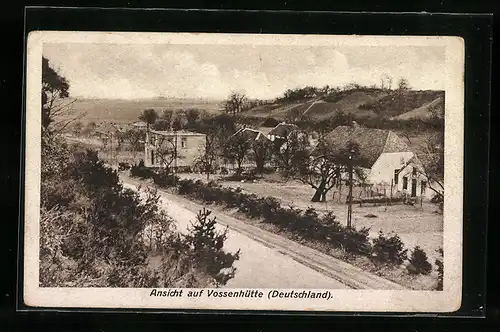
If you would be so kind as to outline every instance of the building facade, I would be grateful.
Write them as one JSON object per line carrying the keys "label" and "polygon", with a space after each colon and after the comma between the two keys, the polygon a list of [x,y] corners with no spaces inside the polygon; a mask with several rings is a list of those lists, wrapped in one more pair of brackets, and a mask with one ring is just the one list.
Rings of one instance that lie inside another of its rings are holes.
{"label": "building facade", "polygon": [[146,133],[145,152],[145,158],[144,163],[146,167],[193,167],[197,160],[204,150],[206,142],[206,134],[183,131],[157,131],[151,130]]}

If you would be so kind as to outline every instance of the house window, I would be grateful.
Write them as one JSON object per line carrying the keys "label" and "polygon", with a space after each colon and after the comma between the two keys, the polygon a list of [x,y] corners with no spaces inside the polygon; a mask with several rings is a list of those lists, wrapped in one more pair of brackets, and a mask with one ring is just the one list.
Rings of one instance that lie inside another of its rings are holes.
{"label": "house window", "polygon": [[181,141],[181,148],[187,148],[187,140],[186,138],[182,138]]}
{"label": "house window", "polygon": [[425,194],[426,186],[427,185],[426,181],[421,181],[421,195],[424,195]]}
{"label": "house window", "polygon": [[399,170],[395,169],[397,170],[394,170],[394,184],[396,185],[398,184],[399,176]]}
{"label": "house window", "polygon": [[155,163],[155,159],[154,150],[152,150],[151,153],[151,164],[154,165]]}
{"label": "house window", "polygon": [[406,190],[408,187],[408,179],[405,175],[405,177],[403,177],[403,190]]}
{"label": "house window", "polygon": [[416,167],[413,167],[412,171],[412,175],[415,176],[417,175],[417,171]]}

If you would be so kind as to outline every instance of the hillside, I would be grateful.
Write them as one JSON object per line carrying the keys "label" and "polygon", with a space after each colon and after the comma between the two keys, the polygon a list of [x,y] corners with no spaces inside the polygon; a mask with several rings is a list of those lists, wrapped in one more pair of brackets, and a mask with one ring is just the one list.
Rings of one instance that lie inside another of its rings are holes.
{"label": "hillside", "polygon": [[150,108],[156,109],[159,114],[166,109],[173,109],[171,110],[194,108],[204,110],[208,112],[218,112],[220,108],[219,102],[213,101],[187,100],[177,99],[178,100],[167,99],[119,100],[101,99],[77,99],[71,107],[75,115],[84,114],[80,122],[87,123],[93,121],[97,123],[104,122],[108,122],[125,123],[137,121],[139,116],[143,110]]}
{"label": "hillside", "polygon": [[436,99],[419,107],[407,112],[391,118],[392,119],[406,120],[413,119],[427,119],[435,115],[442,118],[444,114],[444,101],[442,97]]}
{"label": "hillside", "polygon": [[402,119],[415,118],[428,118],[434,108],[443,113],[438,109],[443,109],[444,91],[390,91],[378,89],[353,89],[348,91],[343,91],[331,95],[306,98],[299,101],[290,101],[282,100],[272,104],[256,107],[246,111],[242,114],[249,117],[271,117],[281,120],[292,118],[324,119],[334,116],[339,112],[350,113],[359,118],[373,118],[379,116],[389,119],[398,117]]}

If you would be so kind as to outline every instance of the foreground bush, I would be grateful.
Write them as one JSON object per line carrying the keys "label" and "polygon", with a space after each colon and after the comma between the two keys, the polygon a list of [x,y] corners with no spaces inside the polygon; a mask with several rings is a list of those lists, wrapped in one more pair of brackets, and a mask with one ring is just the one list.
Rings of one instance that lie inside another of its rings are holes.
{"label": "foreground bush", "polygon": [[409,269],[409,272],[413,274],[420,274],[429,275],[432,270],[432,265],[429,263],[428,258],[425,252],[418,246],[416,246],[413,250],[409,259],[410,265],[411,263],[412,268]]}
{"label": "foreground bush", "polygon": [[217,285],[225,285],[227,281],[234,277],[236,269],[232,264],[239,259],[240,252],[239,250],[234,254],[225,252],[223,249],[224,243],[227,237],[228,228],[227,227],[222,231],[216,231],[216,217],[210,218],[211,211],[204,209],[198,212],[195,222],[187,229],[191,232],[186,237],[186,241],[192,253],[192,257],[194,262],[203,267],[204,272],[214,277]]}
{"label": "foreground bush", "polygon": [[381,230],[378,236],[379,237],[373,240],[373,253],[376,260],[387,263],[387,262],[399,265],[403,263],[403,261],[407,259],[407,249],[405,249],[403,243],[398,235],[394,233],[389,234],[389,236],[385,236]]}

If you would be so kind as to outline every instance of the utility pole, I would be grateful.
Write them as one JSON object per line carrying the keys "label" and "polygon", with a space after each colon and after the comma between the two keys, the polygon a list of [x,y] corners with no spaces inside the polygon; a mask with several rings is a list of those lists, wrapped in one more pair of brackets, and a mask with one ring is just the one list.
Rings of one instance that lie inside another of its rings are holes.
{"label": "utility pole", "polygon": [[352,150],[351,149],[349,156],[349,183],[348,206],[347,223],[347,227],[350,228],[352,227],[352,197],[353,177],[353,155],[354,151]]}

